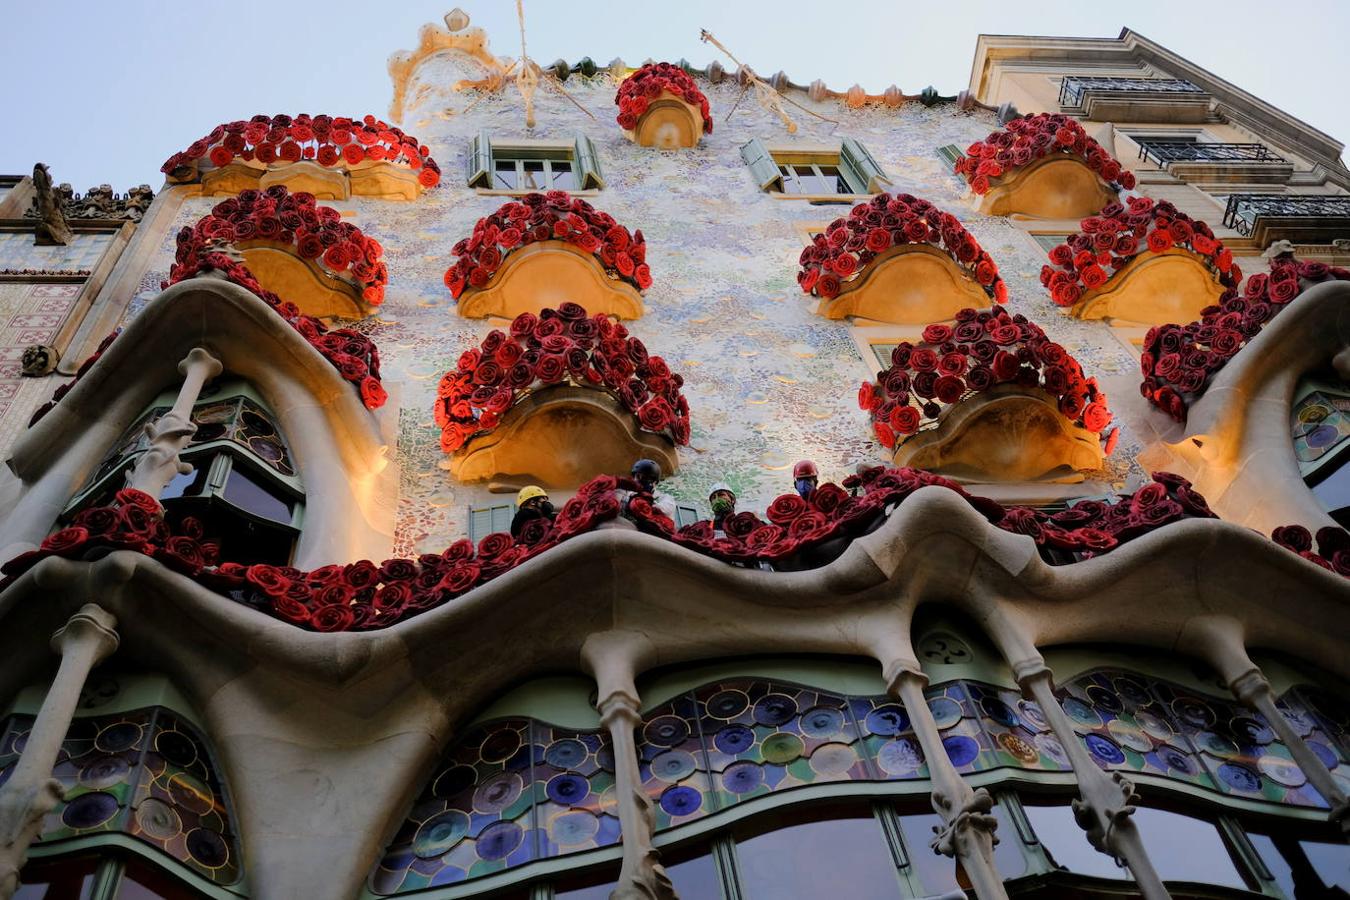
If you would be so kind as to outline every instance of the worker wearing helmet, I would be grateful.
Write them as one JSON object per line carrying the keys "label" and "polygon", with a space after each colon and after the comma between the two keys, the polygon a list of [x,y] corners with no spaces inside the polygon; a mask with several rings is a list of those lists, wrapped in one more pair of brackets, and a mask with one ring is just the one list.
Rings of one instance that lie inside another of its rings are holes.
{"label": "worker wearing helmet", "polygon": [[793,471],[794,486],[798,494],[804,499],[808,499],[815,490],[818,482],[818,470],[816,464],[810,460],[801,460],[795,464]]}
{"label": "worker wearing helmet", "polygon": [[[667,494],[657,491],[657,487],[662,477],[662,470],[660,464],[654,460],[645,458],[636,461],[631,470],[631,477],[641,487],[637,494],[649,496],[654,509],[674,520],[676,516],[676,507],[673,499]],[[629,498],[625,498],[623,508],[626,512]]]}
{"label": "worker wearing helmet", "polygon": [[555,519],[556,513],[547,493],[541,486],[529,485],[519,491],[516,501],[517,510],[511,522],[510,531],[513,538],[518,538],[526,523],[534,519],[543,519],[550,524]]}
{"label": "worker wearing helmet", "polygon": [[728,483],[719,481],[710,488],[708,498],[713,517],[713,529],[718,532],[723,531],[723,524],[726,519],[735,514],[735,509],[737,498],[735,493]]}

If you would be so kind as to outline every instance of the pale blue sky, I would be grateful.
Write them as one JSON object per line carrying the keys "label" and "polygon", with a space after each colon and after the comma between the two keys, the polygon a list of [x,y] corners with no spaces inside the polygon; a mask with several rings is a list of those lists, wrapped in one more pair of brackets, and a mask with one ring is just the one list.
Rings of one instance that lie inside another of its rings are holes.
{"label": "pale blue sky", "polygon": [[[56,181],[69,181],[79,190],[106,181],[119,190],[143,182],[160,185],[159,164],[218,123],[259,113],[386,114],[391,88],[384,64],[389,53],[414,46],[419,26],[440,19],[454,3],[421,0],[307,3],[266,0],[196,3],[155,0],[4,0],[0,47],[1,173],[28,173],[37,159],[51,163]],[[819,78],[838,90],[857,82],[876,93],[892,82],[912,94],[929,83],[951,95],[967,85],[976,36],[982,32],[1114,37],[1126,25],[1342,141],[1350,141],[1350,2],[1334,0],[1288,3],[1248,0],[1109,2],[913,2],[906,0],[735,2],[731,0],[644,2],[526,0],[529,52],[540,63],[589,55],[597,61],[687,58],[700,66],[715,57],[712,48],[699,42],[699,28],[709,28],[741,58],[765,76],[781,69],[800,84]],[[514,0],[462,0],[475,25],[486,27],[498,56],[519,53]]]}

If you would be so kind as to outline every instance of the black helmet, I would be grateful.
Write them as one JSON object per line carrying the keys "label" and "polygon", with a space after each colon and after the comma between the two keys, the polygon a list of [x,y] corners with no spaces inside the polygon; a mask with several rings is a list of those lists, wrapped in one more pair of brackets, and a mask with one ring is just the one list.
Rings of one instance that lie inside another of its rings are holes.
{"label": "black helmet", "polygon": [[660,464],[652,459],[640,459],[634,463],[630,474],[636,479],[640,481],[660,481],[662,474]]}

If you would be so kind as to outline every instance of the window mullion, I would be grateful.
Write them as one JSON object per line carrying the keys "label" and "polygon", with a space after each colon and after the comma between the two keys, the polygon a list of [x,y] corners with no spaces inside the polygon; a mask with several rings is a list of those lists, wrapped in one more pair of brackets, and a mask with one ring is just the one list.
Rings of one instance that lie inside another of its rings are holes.
{"label": "window mullion", "polygon": [[899,819],[899,815],[893,803],[889,801],[875,801],[872,807],[874,815],[882,831],[884,840],[890,852],[901,887],[903,896],[924,896],[926,891],[920,880],[909,856],[909,849],[905,843]]}
{"label": "window mullion", "polygon": [[1257,890],[1264,895],[1283,898],[1286,894],[1275,884],[1275,878],[1249,839],[1244,828],[1231,815],[1219,814],[1215,823],[1225,841],[1235,850],[1236,862],[1241,873],[1249,877],[1259,886]]}
{"label": "window mullion", "polygon": [[125,868],[124,864],[119,858],[104,858],[99,864],[96,870],[92,889],[89,900],[115,900]]}
{"label": "window mullion", "polygon": [[745,900],[745,894],[740,882],[739,869],[734,842],[728,834],[713,838],[711,851],[718,872],[722,890],[722,900]]}

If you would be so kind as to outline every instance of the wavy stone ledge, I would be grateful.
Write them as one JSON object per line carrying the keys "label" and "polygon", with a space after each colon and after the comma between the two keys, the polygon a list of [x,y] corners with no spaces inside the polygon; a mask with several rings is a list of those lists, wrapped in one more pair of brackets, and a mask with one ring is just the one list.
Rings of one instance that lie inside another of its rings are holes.
{"label": "wavy stone ledge", "polygon": [[[1036,658],[1036,648],[1076,641],[1142,645],[1206,658],[1231,681],[1233,650],[1246,645],[1291,653],[1340,677],[1350,676],[1344,645],[1350,638],[1350,584],[1241,527],[1206,519],[1169,525],[1096,559],[1056,568],[1041,561],[1030,538],[1000,531],[945,488],[921,488],[878,531],[854,542],[843,556],[821,570],[774,574],[728,566],[656,538],[614,528],[584,535],[444,606],[380,632],[324,635],[304,632],[208,591],[145,557],[121,551],[94,563],[46,559],[0,594],[0,698],[47,677],[51,653],[24,635],[49,633],[92,598],[118,616],[123,644],[116,659],[167,674],[202,713],[235,798],[250,883],[259,900],[300,896],[354,897],[456,726],[512,684],[545,673],[587,670],[582,646],[603,634],[631,649],[640,671],[677,663],[756,654],[813,653],[871,656],[887,671],[916,663],[908,630],[916,608],[927,603],[952,604],[984,628],[1011,663]],[[501,624],[510,623],[512,653],[501,653]]]}
{"label": "wavy stone ledge", "polygon": [[1081,319],[1113,319],[1150,325],[1198,321],[1204,308],[1217,303],[1224,290],[1208,267],[1191,251],[1173,247],[1160,255],[1146,250],[1113,275],[1107,283],[1095,291],[1087,291],[1070,310],[1070,314]]}
{"label": "wavy stone ledge", "polygon": [[457,312],[467,318],[499,317],[511,319],[524,312],[535,314],[546,308],[556,308],[564,302],[578,303],[592,314],[607,314],[623,319],[638,319],[644,311],[641,293],[630,284],[609,276],[594,255],[561,240],[549,240],[528,245],[511,252],[488,284],[481,288],[467,288],[457,302]]}
{"label": "wavy stone ledge", "polygon": [[836,298],[820,300],[818,314],[830,319],[842,319],[851,316],[889,323],[923,325],[950,320],[963,308],[984,308],[990,305],[990,296],[945,252],[928,244],[904,244],[882,251],[860,276],[845,284]]}
{"label": "wavy stone ledge", "polygon": [[308,260],[298,255],[293,245],[279,241],[249,240],[236,242],[233,246],[240,250],[246,266],[262,287],[297,305],[304,314],[322,318],[362,319],[376,309],[364,300],[359,286],[322,268],[315,260]]}
{"label": "wavy stone ledge", "polygon": [[1005,216],[1017,214],[1046,219],[1079,219],[1097,214],[1103,207],[1117,199],[1117,193],[1079,157],[1062,154],[1054,154],[1040,158],[1006,176],[993,180],[989,192],[977,197],[976,209],[984,215]]}
{"label": "wavy stone ledge", "polygon": [[703,136],[704,123],[700,108],[664,90],[658,97],[650,101],[647,109],[639,119],[633,130],[623,130],[624,136],[640,146],[669,150],[696,147]]}

